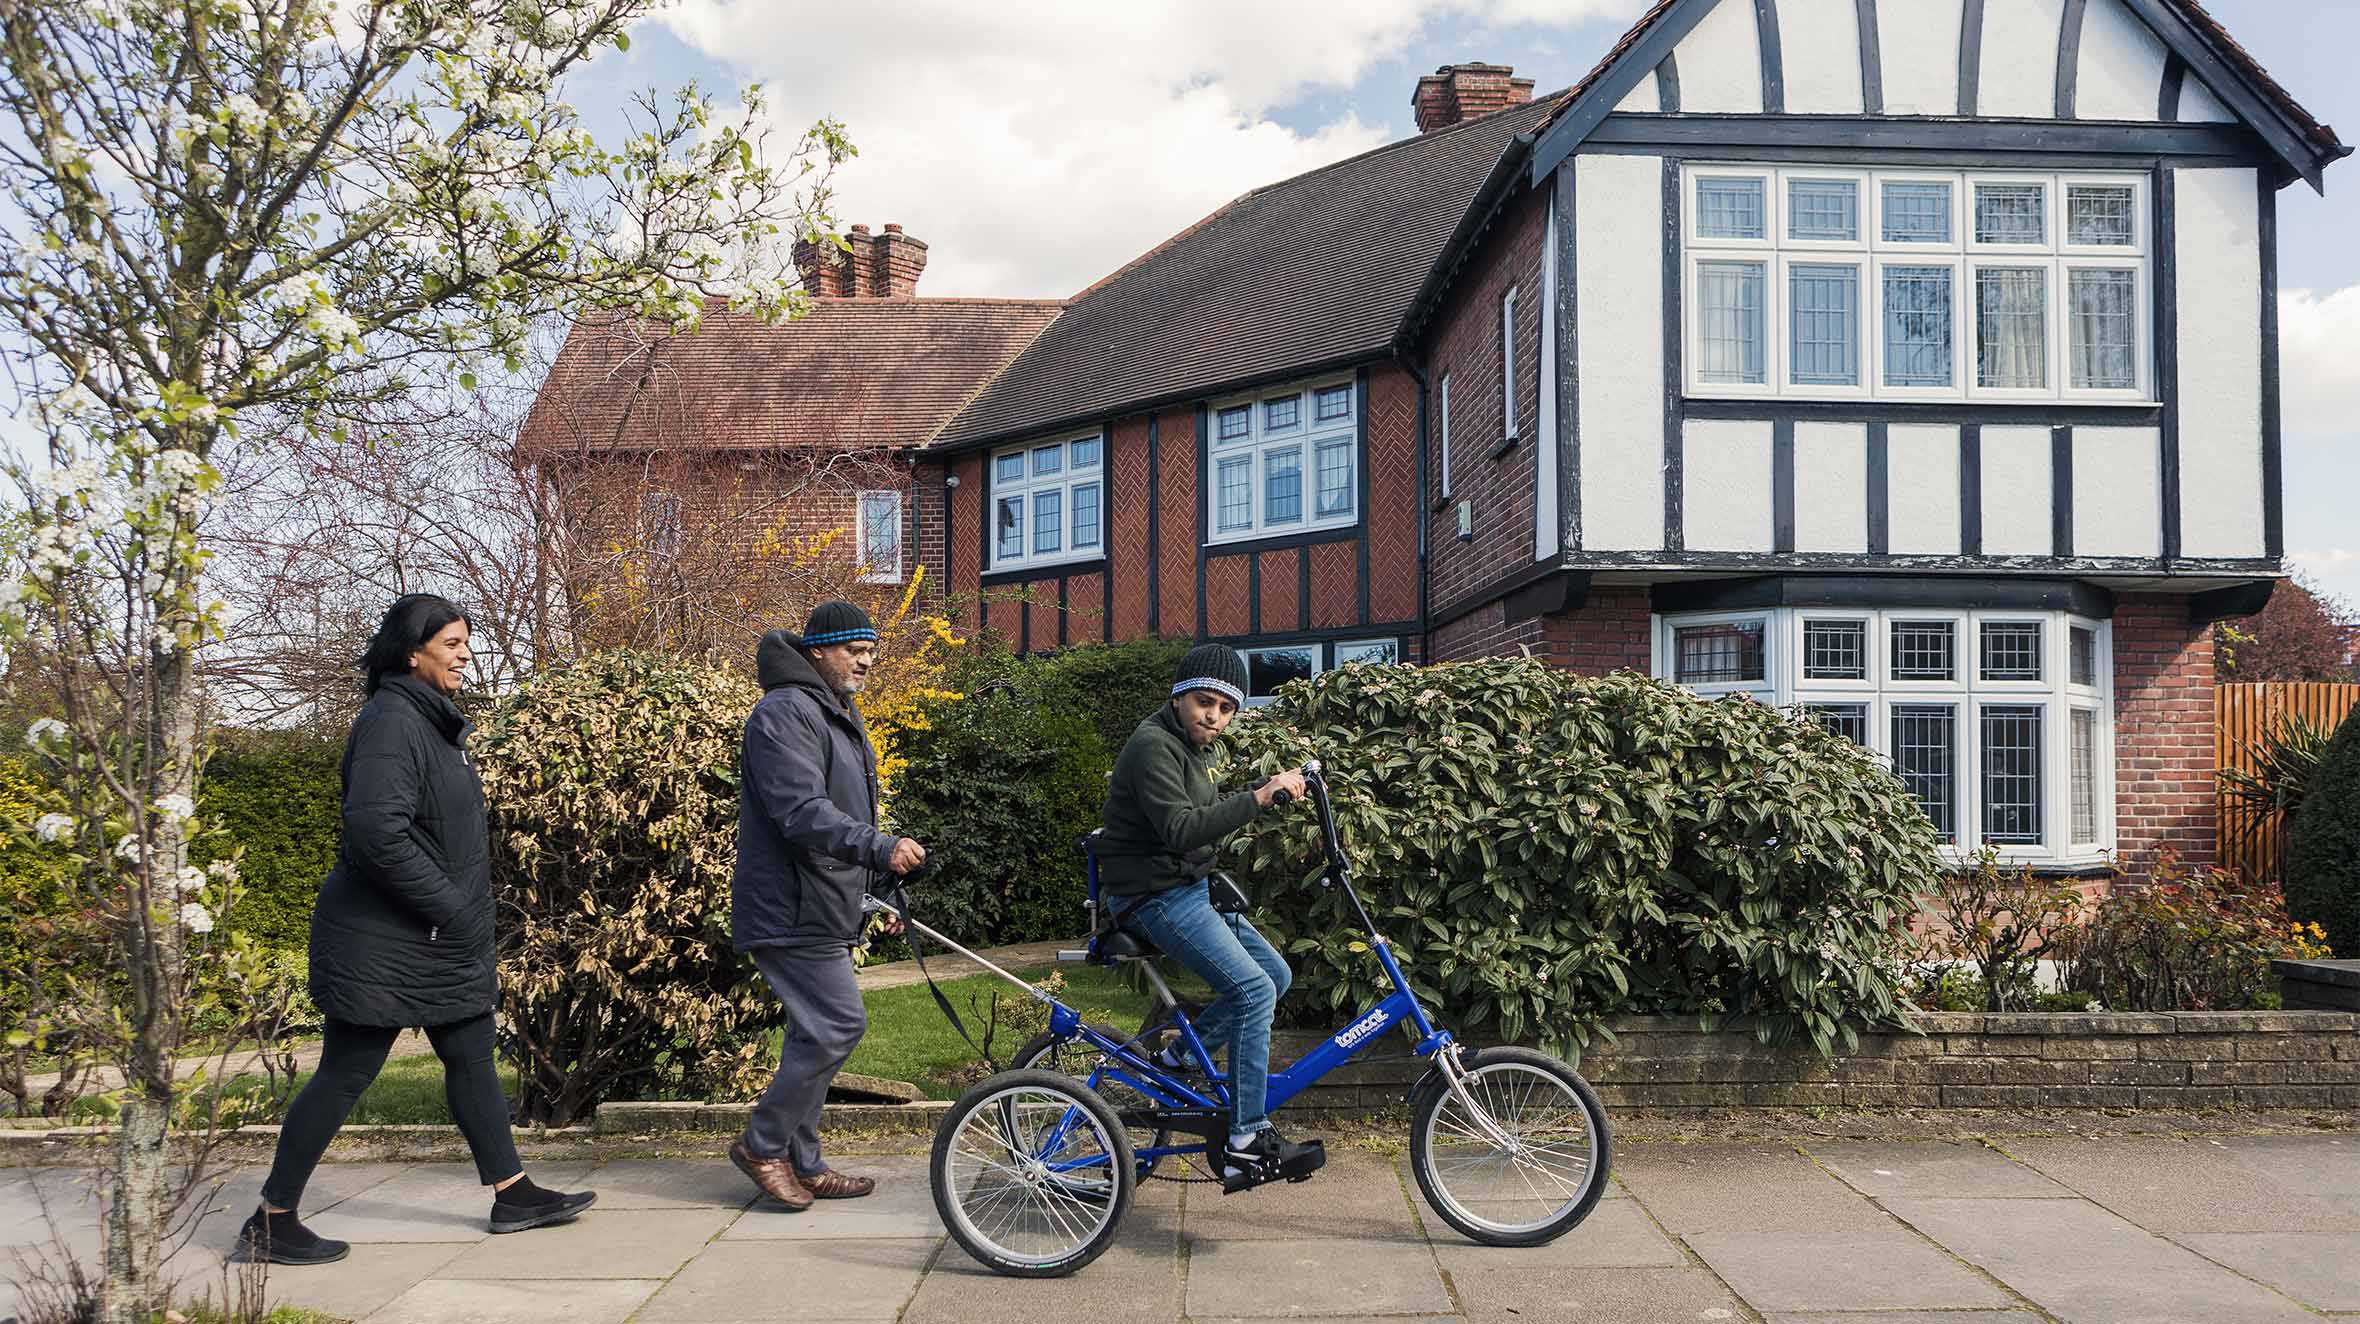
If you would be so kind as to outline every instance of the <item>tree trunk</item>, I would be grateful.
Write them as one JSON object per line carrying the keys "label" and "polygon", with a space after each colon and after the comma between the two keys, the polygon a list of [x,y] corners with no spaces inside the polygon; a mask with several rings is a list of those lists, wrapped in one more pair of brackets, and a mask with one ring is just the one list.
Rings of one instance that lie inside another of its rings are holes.
{"label": "tree trunk", "polygon": [[[165,1189],[173,1102],[174,1056],[181,1035],[183,959],[177,878],[187,856],[186,826],[154,811],[155,803],[169,796],[195,798],[197,787],[197,721],[200,697],[193,656],[198,637],[197,572],[194,564],[171,556],[165,563],[164,601],[182,604],[158,613],[147,661],[150,684],[146,748],[134,784],[147,798],[148,849],[138,868],[136,904],[126,918],[124,947],[135,1038],[125,1074],[126,1100],[120,1117],[112,1197],[108,1206],[102,1317],[109,1324],[144,1324],[168,1303],[160,1264],[171,1204]],[[186,513],[172,523],[174,534],[193,537],[193,519]]]}

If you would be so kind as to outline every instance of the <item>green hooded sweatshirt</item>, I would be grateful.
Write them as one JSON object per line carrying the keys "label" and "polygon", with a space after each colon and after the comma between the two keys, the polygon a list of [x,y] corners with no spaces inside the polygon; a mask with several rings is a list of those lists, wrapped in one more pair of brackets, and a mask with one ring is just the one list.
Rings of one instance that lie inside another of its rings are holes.
{"label": "green hooded sweatshirt", "polygon": [[1219,842],[1254,819],[1262,807],[1249,790],[1219,795],[1209,775],[1210,751],[1194,748],[1167,702],[1135,728],[1119,755],[1112,773],[1096,850],[1101,889],[1114,895],[1140,895],[1182,886],[1207,876]]}

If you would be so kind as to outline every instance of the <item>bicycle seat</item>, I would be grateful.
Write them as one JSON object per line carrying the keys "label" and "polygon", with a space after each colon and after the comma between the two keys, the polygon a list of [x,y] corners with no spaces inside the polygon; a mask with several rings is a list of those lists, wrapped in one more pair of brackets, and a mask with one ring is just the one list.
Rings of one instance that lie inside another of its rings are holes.
{"label": "bicycle seat", "polygon": [[1145,938],[1125,928],[1113,927],[1100,932],[1091,946],[1096,959],[1105,965],[1124,960],[1155,958],[1160,954],[1157,948]]}

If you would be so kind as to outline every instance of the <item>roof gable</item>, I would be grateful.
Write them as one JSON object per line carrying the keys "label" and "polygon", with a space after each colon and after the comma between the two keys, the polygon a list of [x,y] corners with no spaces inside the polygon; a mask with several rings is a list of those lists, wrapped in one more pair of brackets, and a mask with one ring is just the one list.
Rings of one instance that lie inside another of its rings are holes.
{"label": "roof gable", "polygon": [[[2352,151],[2304,109],[2194,0],[2119,0],[2166,48],[2183,69],[2195,73],[2292,173],[2321,188],[2324,167]],[[1530,175],[1537,183],[1569,155],[1722,3],[1743,7],[1746,0],[1658,0],[1575,89],[1532,153]],[[1781,110],[1777,0],[1756,0],[1746,25],[1760,24],[1763,34],[1764,105],[1772,114]],[[2079,30],[2071,20],[2056,37],[2061,46],[2060,107],[2071,118],[2072,47]],[[1863,0],[1863,48],[1873,51],[1874,27],[1866,19],[1877,12],[1873,0]],[[1971,70],[1984,38],[1979,29],[1976,42],[1960,42],[1962,68]],[[1967,0],[1963,10],[1972,24],[1982,14],[1982,0]],[[1788,58],[1825,58],[1825,52],[1788,52]],[[2076,0],[2064,12],[2078,17],[2087,6]],[[1790,4],[1829,3],[1825,0],[1784,0]],[[1971,114],[1974,106],[1965,103],[1960,113]]]}

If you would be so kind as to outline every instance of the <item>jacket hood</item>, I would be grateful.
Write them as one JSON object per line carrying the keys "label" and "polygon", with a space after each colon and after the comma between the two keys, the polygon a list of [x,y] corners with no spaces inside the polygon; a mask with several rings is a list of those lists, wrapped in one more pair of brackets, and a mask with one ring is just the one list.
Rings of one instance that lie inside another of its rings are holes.
{"label": "jacket hood", "polygon": [[786,685],[794,685],[810,690],[831,705],[839,705],[839,700],[801,651],[799,636],[785,629],[774,629],[763,634],[757,650],[757,671],[759,683],[765,692]]}

